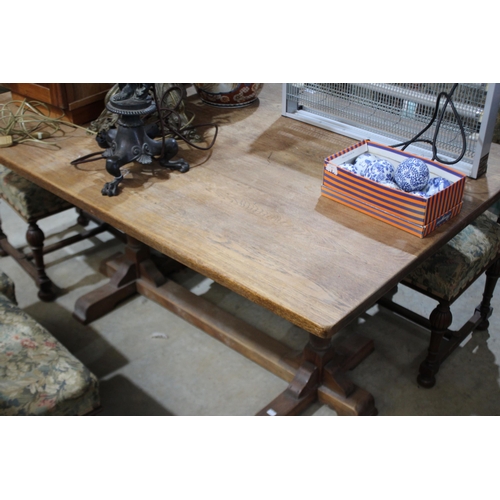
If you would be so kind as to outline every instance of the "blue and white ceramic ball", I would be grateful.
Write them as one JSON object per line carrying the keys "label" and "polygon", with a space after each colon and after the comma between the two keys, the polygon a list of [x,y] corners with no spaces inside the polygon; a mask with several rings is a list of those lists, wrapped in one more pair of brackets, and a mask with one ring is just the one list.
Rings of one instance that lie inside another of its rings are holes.
{"label": "blue and white ceramic ball", "polygon": [[381,183],[388,182],[394,182],[394,173],[395,173],[393,165],[386,160],[380,159],[370,165],[366,167],[364,174],[365,177],[373,181]]}
{"label": "blue and white ceramic ball", "polygon": [[370,166],[378,160],[378,158],[374,155],[370,153],[366,152],[358,156],[355,161],[355,166],[357,167],[359,175],[364,175],[364,173],[367,167]]}
{"label": "blue and white ceramic ball", "polygon": [[359,168],[354,164],[346,163],[344,163],[340,165],[343,169],[347,170],[356,174],[359,174]]}
{"label": "blue and white ceramic ball", "polygon": [[425,190],[428,196],[432,196],[445,189],[451,185],[450,181],[442,177],[434,177],[429,180]]}
{"label": "blue and white ceramic ball", "polygon": [[428,166],[424,161],[417,158],[408,158],[399,164],[395,172],[395,180],[402,190],[407,192],[420,191],[425,189],[429,181],[430,176]]}
{"label": "blue and white ceramic ball", "polygon": [[394,189],[398,191],[402,191],[401,190],[397,184],[393,181],[385,181],[380,183],[381,184],[392,189]]}
{"label": "blue and white ceramic ball", "polygon": [[419,191],[415,191],[411,192],[412,195],[421,196],[419,197],[425,198],[429,198],[430,196],[427,192],[426,190],[420,190]]}

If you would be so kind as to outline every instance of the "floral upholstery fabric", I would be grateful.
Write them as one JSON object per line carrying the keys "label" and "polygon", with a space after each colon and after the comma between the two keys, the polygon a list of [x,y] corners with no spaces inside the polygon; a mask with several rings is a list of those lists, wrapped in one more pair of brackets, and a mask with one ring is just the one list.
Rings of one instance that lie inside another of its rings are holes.
{"label": "floral upholstery fabric", "polygon": [[0,194],[25,220],[35,219],[39,219],[58,212],[71,208],[71,204],[17,174],[6,167],[0,164]]}
{"label": "floral upholstery fabric", "polygon": [[13,415],[84,415],[97,408],[99,404],[98,379],[44,328],[19,308],[3,294],[0,294],[0,416]]}
{"label": "floral upholstery fabric", "polygon": [[496,222],[497,216],[487,211],[463,230],[434,255],[425,261],[414,271],[403,280],[403,284],[409,284],[428,293],[451,302],[460,295],[464,288],[478,277],[483,269],[491,264],[500,254],[500,225]]}

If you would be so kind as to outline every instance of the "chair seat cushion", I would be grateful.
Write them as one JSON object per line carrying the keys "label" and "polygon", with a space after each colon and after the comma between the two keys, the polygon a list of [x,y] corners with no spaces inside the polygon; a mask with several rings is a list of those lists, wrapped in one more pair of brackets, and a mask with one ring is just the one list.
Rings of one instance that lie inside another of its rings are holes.
{"label": "chair seat cushion", "polygon": [[99,404],[98,379],[43,327],[11,302],[5,296],[0,294],[0,415],[84,415],[97,408]]}
{"label": "chair seat cushion", "polygon": [[72,205],[64,200],[17,174],[6,167],[0,164],[0,196],[4,198],[25,220],[37,220],[73,207]]}
{"label": "chair seat cushion", "polygon": [[434,255],[426,260],[414,271],[405,278],[403,282],[428,294],[451,302],[457,298],[467,286],[480,276],[482,272],[500,255],[500,224],[496,223],[497,217],[491,213],[485,212],[463,230]]}

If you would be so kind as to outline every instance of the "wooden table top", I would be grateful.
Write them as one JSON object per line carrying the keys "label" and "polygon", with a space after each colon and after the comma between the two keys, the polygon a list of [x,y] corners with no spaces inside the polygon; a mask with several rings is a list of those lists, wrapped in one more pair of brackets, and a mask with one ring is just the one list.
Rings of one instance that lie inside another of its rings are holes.
{"label": "wooden table top", "polygon": [[[186,104],[196,115],[195,123],[217,122],[220,128],[215,145],[210,151],[198,151],[181,142],[181,156],[191,164],[191,170],[185,174],[134,164],[123,167],[122,172],[129,171],[117,197],[101,196],[103,184],[111,179],[102,160],[73,167],[70,161],[99,149],[94,139],[82,130],[71,131],[57,141],[62,149],[56,150],[26,144],[0,149],[0,162],[45,188],[161,252],[272,311],[317,336],[329,337],[371,306],[420,262],[456,234],[500,196],[500,148],[493,144],[487,175],[479,180],[467,179],[463,208],[459,216],[444,224],[428,237],[421,239],[321,196],[323,159],[357,141],[281,116],[281,84],[265,84],[258,103],[242,109],[215,108],[203,104],[194,94]],[[8,101],[10,94],[2,94],[0,102]]]}

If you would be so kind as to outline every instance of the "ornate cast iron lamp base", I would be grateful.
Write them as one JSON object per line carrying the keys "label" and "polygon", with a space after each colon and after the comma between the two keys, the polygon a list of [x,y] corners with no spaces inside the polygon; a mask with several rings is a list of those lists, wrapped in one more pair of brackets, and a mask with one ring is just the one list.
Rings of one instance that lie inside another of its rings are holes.
{"label": "ornate cast iron lamp base", "polygon": [[118,194],[118,185],[123,181],[123,175],[120,170],[125,164],[136,161],[142,164],[151,164],[153,157],[160,156],[159,162],[161,166],[183,172],[189,171],[189,164],[182,159],[171,161],[178,152],[178,145],[176,139],[155,140],[160,134],[159,128],[155,125],[144,126],[142,116],[150,114],[156,110],[156,106],[149,94],[150,84],[120,84],[120,92],[110,98],[106,106],[109,111],[120,116],[116,128],[103,133],[99,133],[96,139],[100,147],[107,149],[102,156],[106,158],[106,171],[115,178],[110,182],[106,182],[101,191],[103,195],[114,196]]}

